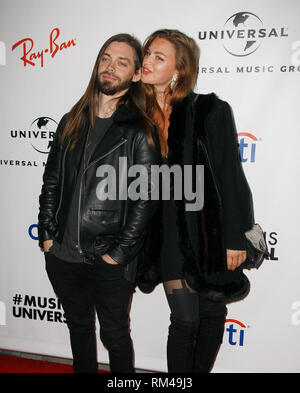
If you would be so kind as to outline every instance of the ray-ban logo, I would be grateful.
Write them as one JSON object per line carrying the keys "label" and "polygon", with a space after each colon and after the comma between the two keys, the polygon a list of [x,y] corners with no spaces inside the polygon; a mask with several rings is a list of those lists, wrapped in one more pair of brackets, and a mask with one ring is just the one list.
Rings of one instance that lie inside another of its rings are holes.
{"label": "ray-ban logo", "polygon": [[20,47],[22,55],[20,59],[23,63],[24,67],[29,66],[34,66],[38,64],[42,67],[44,67],[44,62],[47,55],[52,59],[56,57],[60,53],[68,48],[76,46],[75,38],[67,41],[62,41],[60,38],[60,28],[54,28],[50,33],[48,45],[43,48],[36,49],[35,44],[33,39],[29,37],[24,38],[15,43],[12,47],[12,51]]}

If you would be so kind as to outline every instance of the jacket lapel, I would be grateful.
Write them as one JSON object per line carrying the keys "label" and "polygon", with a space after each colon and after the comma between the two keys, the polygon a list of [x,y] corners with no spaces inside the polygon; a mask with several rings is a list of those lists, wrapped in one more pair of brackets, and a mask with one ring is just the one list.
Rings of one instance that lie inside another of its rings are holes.
{"label": "jacket lapel", "polygon": [[139,120],[136,114],[136,111],[124,104],[117,109],[113,116],[113,122],[110,127],[106,130],[104,135],[94,149],[89,161],[90,163],[98,159],[107,154],[115,148],[126,141],[126,130],[130,124],[136,125]]}
{"label": "jacket lapel", "polygon": [[94,147],[93,152],[89,160],[89,164],[99,159],[103,156],[104,156],[116,147],[124,140],[125,140],[123,130],[118,127],[117,128],[115,124],[113,124],[107,129],[106,129],[105,133],[101,139],[102,140],[98,141],[97,146]]}

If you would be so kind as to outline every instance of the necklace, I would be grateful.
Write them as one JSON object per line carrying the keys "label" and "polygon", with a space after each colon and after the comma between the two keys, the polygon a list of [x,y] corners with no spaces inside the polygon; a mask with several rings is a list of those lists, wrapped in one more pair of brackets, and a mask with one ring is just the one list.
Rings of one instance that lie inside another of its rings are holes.
{"label": "necklace", "polygon": [[99,113],[99,117],[103,118],[107,118],[111,117],[115,110],[116,110],[116,106],[115,105],[110,107],[109,107],[100,111]]}

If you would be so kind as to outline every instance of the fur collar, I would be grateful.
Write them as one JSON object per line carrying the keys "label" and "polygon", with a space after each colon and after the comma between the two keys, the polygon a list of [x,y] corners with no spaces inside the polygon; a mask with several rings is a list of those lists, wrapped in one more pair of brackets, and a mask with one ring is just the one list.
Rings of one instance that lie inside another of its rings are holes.
{"label": "fur collar", "polygon": [[113,116],[114,123],[119,123],[117,124],[123,123],[132,124],[139,123],[141,120],[141,115],[140,115],[135,107],[131,105],[127,104],[123,104],[116,110]]}

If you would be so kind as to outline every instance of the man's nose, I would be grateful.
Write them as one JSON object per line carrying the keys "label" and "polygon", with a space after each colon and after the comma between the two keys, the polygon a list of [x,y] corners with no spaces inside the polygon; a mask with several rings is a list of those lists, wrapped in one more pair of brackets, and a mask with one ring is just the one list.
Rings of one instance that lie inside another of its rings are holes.
{"label": "man's nose", "polygon": [[110,62],[107,67],[107,71],[112,72],[114,72],[116,68],[115,66],[115,62],[111,61]]}

